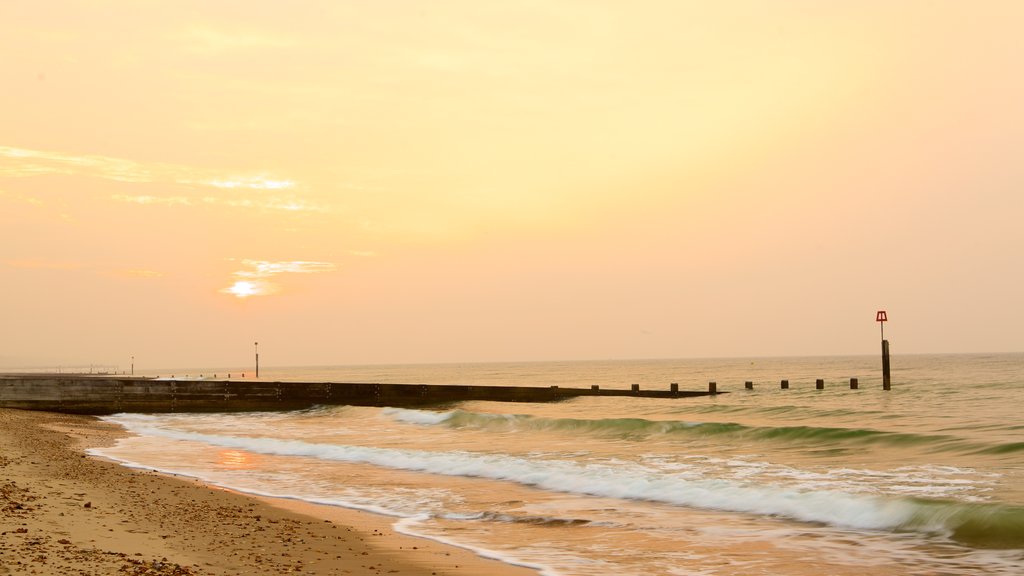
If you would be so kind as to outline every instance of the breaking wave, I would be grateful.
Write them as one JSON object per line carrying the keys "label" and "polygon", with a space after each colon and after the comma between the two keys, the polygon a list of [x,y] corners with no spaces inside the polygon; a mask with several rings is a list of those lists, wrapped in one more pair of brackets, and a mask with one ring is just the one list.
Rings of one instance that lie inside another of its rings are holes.
{"label": "breaking wave", "polygon": [[799,426],[752,426],[728,422],[702,422],[651,420],[639,418],[588,419],[562,418],[547,418],[522,415],[478,413],[461,410],[443,412],[391,408],[383,410],[384,414],[396,420],[419,425],[441,425],[453,428],[472,428],[502,431],[546,431],[583,433],[627,439],[643,439],[655,436],[700,437],[717,436],[733,436],[739,439],[826,445],[833,448],[838,443],[866,445],[911,446],[933,451],[1000,454],[1024,451],[1024,443],[982,445],[966,441],[955,435],[894,432],[862,428]]}
{"label": "breaking wave", "polygon": [[[695,479],[639,466],[615,466],[553,459],[549,460],[498,454],[483,454],[461,451],[441,452],[329,444],[261,437],[247,437],[196,433],[157,427],[142,421],[123,422],[131,430],[140,434],[243,450],[255,453],[364,464],[440,475],[470,477],[513,482],[550,491],[634,500],[651,501],[674,505],[786,518],[847,528],[887,531],[901,531],[943,535],[971,546],[989,548],[1019,548],[1024,540],[1024,508],[997,504],[970,504],[947,501],[865,495],[823,490],[811,491],[717,479]],[[622,426],[620,420],[601,421],[604,426]],[[644,425],[627,419],[628,426]]]}

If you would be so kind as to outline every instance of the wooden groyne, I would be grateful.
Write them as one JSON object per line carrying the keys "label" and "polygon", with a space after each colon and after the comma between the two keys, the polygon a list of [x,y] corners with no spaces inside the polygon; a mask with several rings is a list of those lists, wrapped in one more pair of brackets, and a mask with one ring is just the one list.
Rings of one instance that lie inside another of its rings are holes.
{"label": "wooden groyne", "polygon": [[584,396],[614,396],[656,398],[678,398],[710,395],[717,393],[713,387],[706,391],[679,391],[676,384],[665,390],[641,390],[634,384],[630,390],[587,388],[406,384],[309,382],[281,382],[218,380],[174,380],[105,376],[39,374],[16,375],[0,375],[0,407],[96,415],[130,412],[140,413],[270,411],[303,409],[318,405],[339,405],[416,407],[467,401],[534,402],[553,402]]}

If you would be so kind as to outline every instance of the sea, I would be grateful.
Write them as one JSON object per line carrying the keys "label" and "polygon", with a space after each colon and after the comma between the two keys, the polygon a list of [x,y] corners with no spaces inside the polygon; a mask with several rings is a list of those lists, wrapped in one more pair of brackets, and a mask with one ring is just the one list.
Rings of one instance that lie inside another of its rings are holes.
{"label": "sea", "polygon": [[[216,414],[119,414],[105,418],[126,428],[132,435],[94,453],[130,466],[182,475],[241,492],[362,510],[391,517],[396,531],[458,546],[548,575],[933,575],[1024,574],[1024,354],[893,355],[891,390],[883,391],[880,357],[689,359],[262,368],[260,380],[497,385],[663,389],[706,390],[712,380],[723,395],[683,398],[582,397],[555,403],[466,402],[427,408],[324,406],[300,411]],[[241,377],[242,369],[177,370],[191,377]]]}

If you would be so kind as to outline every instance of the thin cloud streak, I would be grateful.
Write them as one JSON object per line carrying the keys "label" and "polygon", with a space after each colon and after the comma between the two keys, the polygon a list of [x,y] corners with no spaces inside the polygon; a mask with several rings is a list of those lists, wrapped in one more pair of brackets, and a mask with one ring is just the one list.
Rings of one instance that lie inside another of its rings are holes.
{"label": "thin cloud streak", "polygon": [[9,177],[25,177],[48,174],[93,176],[117,181],[134,183],[168,181],[183,183],[188,182],[187,176],[194,171],[185,167],[159,163],[144,164],[129,160],[98,155],[71,155],[57,152],[34,150],[4,146],[0,146],[0,159],[11,159],[14,163],[0,163],[0,176]]}
{"label": "thin cloud streak", "polygon": [[194,204],[190,198],[181,196],[163,197],[148,195],[140,195],[132,196],[131,195],[112,195],[111,199],[116,201],[134,203],[144,205],[190,206]]}
{"label": "thin cloud streak", "polygon": [[115,268],[104,266],[87,265],[86,263],[62,260],[37,259],[18,259],[0,261],[0,267],[5,267],[23,270],[42,270],[68,272],[76,272],[95,273],[127,279],[153,279],[165,277],[165,273],[157,270],[142,268]]}
{"label": "thin cloud streak", "polygon": [[232,295],[238,298],[247,298],[253,296],[264,296],[278,293],[282,291],[282,287],[278,284],[267,280],[285,274],[307,274],[331,272],[338,268],[335,264],[327,262],[303,261],[267,261],[244,259],[241,263],[250,269],[233,272],[236,281],[230,286],[223,288],[218,292]]}
{"label": "thin cloud streak", "polygon": [[255,199],[227,199],[209,196],[200,197],[174,196],[130,195],[117,194],[111,196],[110,200],[146,205],[181,206],[192,207],[205,205],[210,206],[223,206],[231,208],[254,209],[270,210],[292,212],[326,212],[327,208],[302,200],[289,197],[280,198],[276,197]]}
{"label": "thin cloud streak", "polygon": [[[216,173],[212,171],[165,163],[142,163],[120,158],[98,155],[75,155],[5,146],[0,146],[0,178],[24,178],[46,175],[81,176],[100,178],[117,182],[173,184],[189,187],[234,191],[269,192],[290,190],[296,187],[296,181],[273,177],[263,174],[239,176]],[[294,212],[325,212],[327,208],[296,196],[260,196],[252,198],[178,195],[174,196],[114,194],[109,198],[114,201],[148,205],[184,206],[217,205],[233,208],[261,209]]]}
{"label": "thin cloud streak", "polygon": [[228,180],[213,180],[202,183],[218,188],[234,189],[238,188],[259,189],[277,190],[275,189],[287,189],[295,186],[294,182],[287,180],[273,180],[258,176],[257,177],[243,178]]}
{"label": "thin cloud streak", "polygon": [[299,261],[291,261],[275,262],[250,260],[246,259],[241,263],[250,267],[254,270],[237,272],[236,276],[247,278],[264,278],[286,273],[317,273],[335,271],[336,264],[325,262]]}

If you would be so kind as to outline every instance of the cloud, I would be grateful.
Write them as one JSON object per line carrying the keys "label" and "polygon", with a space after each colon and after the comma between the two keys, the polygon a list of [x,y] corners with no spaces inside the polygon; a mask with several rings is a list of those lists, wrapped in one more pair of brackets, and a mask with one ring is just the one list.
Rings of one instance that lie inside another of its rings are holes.
{"label": "cloud", "polygon": [[306,274],[332,272],[338,267],[334,264],[327,262],[303,261],[265,261],[244,259],[241,263],[247,268],[233,273],[235,280],[233,284],[220,290],[220,293],[229,294],[239,298],[269,295],[279,293],[282,289],[280,285],[267,280],[284,274]]}
{"label": "cloud", "polygon": [[252,270],[236,272],[236,276],[250,278],[263,278],[273,276],[284,273],[313,273],[334,271],[336,267],[333,263],[305,261],[290,261],[276,262],[249,260],[242,260],[242,264],[251,268]]}
{"label": "cloud", "polygon": [[294,187],[295,183],[288,180],[273,180],[260,176],[241,178],[225,180],[213,180],[204,183],[214,187],[232,189],[238,188],[259,189],[285,189]]}
{"label": "cloud", "polygon": [[148,195],[112,195],[110,199],[123,202],[127,202],[145,205],[163,205],[174,206],[179,205],[188,206],[193,204],[190,198],[181,196],[174,196],[164,197]]}
{"label": "cloud", "polygon": [[[119,158],[97,155],[76,155],[4,146],[0,146],[0,178],[23,178],[46,175],[84,176],[105,179],[119,182],[173,184],[204,191],[193,195],[136,195],[116,194],[109,197],[113,201],[158,206],[191,206],[214,205],[232,208],[269,210],[293,212],[325,212],[326,208],[294,194],[280,194],[297,188],[297,184],[294,180],[263,174],[238,175],[166,163],[145,163]],[[228,196],[209,195],[210,190],[236,192]],[[240,192],[248,192],[255,195],[248,197],[237,197]]]}
{"label": "cloud", "polygon": [[0,146],[0,177],[25,177],[50,174],[94,176],[122,182],[152,182],[170,180],[177,180],[189,173],[189,168],[159,163],[144,164],[129,160],[98,155],[72,155],[55,152]]}
{"label": "cloud", "polygon": [[25,270],[78,271],[88,273],[97,273],[121,278],[134,279],[153,279],[163,277],[165,273],[149,269],[137,268],[113,268],[91,265],[81,262],[62,260],[34,259],[20,259],[16,260],[7,260],[0,262],[3,266]]}
{"label": "cloud", "polygon": [[270,210],[275,210],[293,212],[323,212],[327,209],[320,205],[292,197],[284,197],[264,198],[256,200],[248,199],[219,199],[207,197],[203,199],[205,203],[212,204],[219,204],[231,207],[248,208],[256,208]]}

